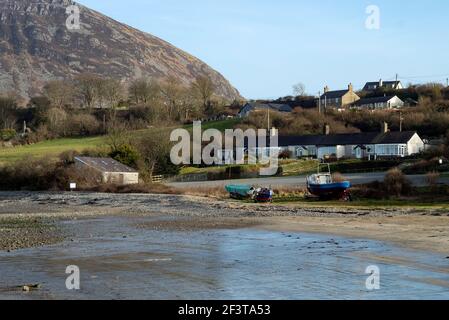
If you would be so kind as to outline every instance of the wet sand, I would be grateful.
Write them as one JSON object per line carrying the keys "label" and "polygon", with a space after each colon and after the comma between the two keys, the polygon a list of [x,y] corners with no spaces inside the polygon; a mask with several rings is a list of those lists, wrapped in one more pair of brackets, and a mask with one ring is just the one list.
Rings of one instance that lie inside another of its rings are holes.
{"label": "wet sand", "polygon": [[[445,212],[408,209],[372,210],[323,208],[303,208],[293,205],[257,205],[186,196],[162,195],[131,195],[68,193],[0,193],[0,299],[314,299],[448,299],[449,276],[449,218]],[[382,271],[382,290],[374,292],[365,289],[365,268],[371,265],[379,266]],[[68,291],[65,287],[67,265],[78,265],[82,271],[82,290],[78,292]],[[41,288],[23,293],[21,288],[28,284],[40,284]]]}
{"label": "wet sand", "polygon": [[[352,209],[322,207],[318,208],[305,208],[293,205],[257,205],[189,196],[167,195],[98,194],[92,193],[52,193],[4,192],[0,195],[0,250],[23,248],[52,243],[60,240],[60,234],[53,232],[51,220],[68,220],[92,217],[112,216],[149,217],[184,217],[190,219],[153,222],[143,227],[164,230],[191,230],[253,228],[280,231],[309,232],[390,241],[405,247],[435,252],[449,256],[449,213],[436,210],[414,209]],[[12,231],[4,227],[10,219],[33,221],[39,218],[49,223],[37,222],[35,228],[29,222],[24,230],[16,230],[18,237],[22,236],[21,242],[11,246],[8,236]]]}
{"label": "wet sand", "polygon": [[401,216],[390,216],[378,217],[371,217],[367,216],[361,217],[327,217],[323,218],[311,217],[285,217],[281,219],[275,218],[268,218],[264,219],[264,229],[269,230],[299,232],[305,232],[327,234],[358,238],[374,239],[391,242],[404,247],[421,250],[436,252],[445,255],[449,258],[449,217],[445,216],[438,217],[432,216],[413,215]]}
{"label": "wet sand", "polygon": [[[0,251],[0,299],[188,299],[192,300],[211,299],[370,299],[449,299],[449,261],[440,255],[400,248],[385,242],[308,233],[282,232],[263,230],[254,227],[239,229],[220,229],[218,224],[210,225],[210,220],[205,224],[214,228],[189,230],[192,221],[191,217],[174,217],[168,218],[184,226],[183,230],[176,230],[164,224],[168,217],[136,217],[105,216],[57,222],[57,227],[74,231],[75,235],[72,240],[49,246],[15,251],[8,253]],[[381,272],[381,290],[369,291],[366,286],[366,267],[377,265]],[[68,291],[65,284],[67,278],[66,269],[70,265],[79,266],[81,291]],[[27,292],[20,289],[26,284],[38,284],[40,288]],[[166,230],[154,229],[162,223]],[[229,220],[235,222],[234,226],[241,224],[233,218]],[[223,226],[230,226],[229,221]]]}

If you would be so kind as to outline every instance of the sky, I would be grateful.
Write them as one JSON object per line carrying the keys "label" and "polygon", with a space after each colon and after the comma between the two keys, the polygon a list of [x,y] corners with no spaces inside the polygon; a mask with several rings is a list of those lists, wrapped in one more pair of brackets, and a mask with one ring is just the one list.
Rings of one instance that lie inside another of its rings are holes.
{"label": "sky", "polygon": [[[361,89],[366,81],[393,80],[397,74],[403,83],[445,82],[449,75],[449,20],[447,16],[449,9],[449,0],[338,0],[187,0],[79,0],[78,2],[131,26],[159,37],[199,58],[221,73],[248,99],[265,99],[291,95],[295,84],[304,83],[307,93],[315,95],[327,85],[332,89],[345,89],[351,81],[356,89]],[[368,29],[365,24],[376,17],[372,10],[367,14],[367,8],[373,4],[379,9],[379,29],[373,23]]]}

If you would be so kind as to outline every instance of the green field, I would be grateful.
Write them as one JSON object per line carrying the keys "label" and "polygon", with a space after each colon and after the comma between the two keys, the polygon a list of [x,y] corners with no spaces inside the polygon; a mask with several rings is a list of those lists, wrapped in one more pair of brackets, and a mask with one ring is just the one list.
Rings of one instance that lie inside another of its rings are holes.
{"label": "green field", "polygon": [[71,150],[82,151],[86,149],[99,147],[104,144],[104,137],[94,137],[90,138],[66,139],[61,139],[46,141],[32,145],[22,146],[11,148],[4,148],[0,149],[0,164],[5,164],[17,161],[27,157],[44,157],[57,158],[63,151]]}
{"label": "green field", "polygon": [[[38,143],[32,145],[22,146],[11,148],[0,148],[0,164],[8,164],[29,157],[44,157],[57,158],[62,152],[70,150],[81,151],[88,149],[92,149],[104,146],[106,140],[104,136],[97,136],[99,137],[77,138],[68,138],[51,140]],[[211,122],[204,124],[202,128],[206,130],[211,128],[215,128],[221,131],[234,127],[240,120],[238,119],[232,119],[223,121]],[[134,137],[138,137],[152,130],[160,130],[160,128],[153,129],[143,130],[133,132]],[[191,126],[190,126],[183,127],[190,130]],[[171,128],[163,128],[167,130]]]}

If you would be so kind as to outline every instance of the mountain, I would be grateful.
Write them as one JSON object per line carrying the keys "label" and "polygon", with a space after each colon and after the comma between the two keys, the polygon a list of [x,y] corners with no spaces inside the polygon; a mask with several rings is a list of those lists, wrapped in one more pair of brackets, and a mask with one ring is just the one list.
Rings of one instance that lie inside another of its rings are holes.
{"label": "mountain", "polygon": [[[123,24],[70,0],[0,0],[0,93],[14,91],[24,98],[40,94],[46,81],[54,79],[70,78],[85,72],[123,79],[148,77],[159,80],[173,75],[187,85],[200,76],[209,76],[217,87],[217,94],[229,99],[241,98],[239,92],[219,73],[195,57],[156,37]],[[65,22],[70,15],[65,12],[69,5],[77,5],[80,11],[80,29],[70,31]]]}

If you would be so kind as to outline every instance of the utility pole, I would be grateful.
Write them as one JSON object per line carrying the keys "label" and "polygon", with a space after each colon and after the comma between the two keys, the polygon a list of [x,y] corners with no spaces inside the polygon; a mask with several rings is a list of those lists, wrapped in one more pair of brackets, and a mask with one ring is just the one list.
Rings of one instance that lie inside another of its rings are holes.
{"label": "utility pole", "polygon": [[271,124],[270,121],[270,109],[268,106],[267,111],[267,121],[268,126],[267,128],[269,133],[271,128],[270,129]]}
{"label": "utility pole", "polygon": [[446,78],[446,87],[449,87],[449,78]]}
{"label": "utility pole", "polygon": [[400,132],[404,131],[403,130],[403,123],[404,119],[402,115],[402,112],[400,112]]}
{"label": "utility pole", "polygon": [[318,98],[319,102],[318,107],[319,114],[321,114],[321,91],[319,91],[318,94]]}
{"label": "utility pole", "polygon": [[324,111],[323,109],[324,112],[322,113],[326,114],[327,112],[327,95],[325,96],[325,100]]}

